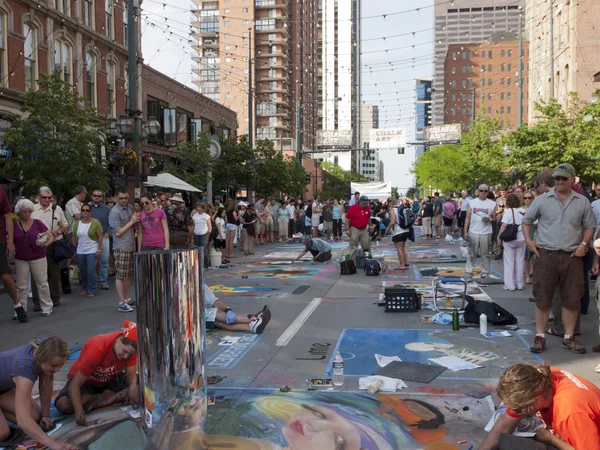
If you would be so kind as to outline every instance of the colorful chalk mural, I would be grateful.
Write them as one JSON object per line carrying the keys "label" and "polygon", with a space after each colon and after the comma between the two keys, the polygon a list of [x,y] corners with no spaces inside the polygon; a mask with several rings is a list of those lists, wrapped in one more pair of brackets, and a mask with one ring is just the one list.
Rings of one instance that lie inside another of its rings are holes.
{"label": "colorful chalk mural", "polygon": [[250,286],[237,286],[215,285],[211,285],[210,288],[213,293],[218,294],[239,294],[252,292],[255,293],[263,293],[270,292],[276,289],[268,287]]}
{"label": "colorful chalk mural", "polygon": [[281,267],[275,266],[259,267],[249,270],[244,270],[236,272],[237,276],[252,278],[299,279],[311,279],[320,271],[323,266],[321,265],[308,266],[304,265],[300,267],[292,266],[285,266]]}
{"label": "colorful chalk mural", "polygon": [[456,450],[463,447],[457,443],[463,440],[477,448],[485,436],[484,427],[494,411],[492,402],[488,399],[481,400],[459,395],[414,394],[373,396],[340,392],[289,392],[248,390],[242,391],[218,389],[208,393],[219,401],[210,407],[206,432],[189,421],[189,407],[170,408],[170,423],[184,420],[191,425],[183,431],[173,432],[171,428],[162,430],[160,441],[148,442],[139,419],[134,419],[118,406],[94,411],[88,415],[88,427],[80,427],[71,416],[59,422],[63,425],[53,436],[58,440],[76,445],[82,450],[142,450],[190,449],[207,450],[223,448],[242,450],[305,450],[309,449],[330,450],[394,450],[399,449]]}

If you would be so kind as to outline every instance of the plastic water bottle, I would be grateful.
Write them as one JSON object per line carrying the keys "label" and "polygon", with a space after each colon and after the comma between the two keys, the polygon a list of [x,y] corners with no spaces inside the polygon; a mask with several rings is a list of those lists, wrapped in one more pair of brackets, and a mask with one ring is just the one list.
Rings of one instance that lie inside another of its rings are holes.
{"label": "plastic water bottle", "polygon": [[484,335],[488,332],[487,325],[487,318],[486,314],[482,312],[480,316],[480,332],[483,336]]}
{"label": "plastic water bottle", "polygon": [[333,384],[336,386],[343,386],[344,382],[344,362],[339,350],[334,357],[333,366]]}

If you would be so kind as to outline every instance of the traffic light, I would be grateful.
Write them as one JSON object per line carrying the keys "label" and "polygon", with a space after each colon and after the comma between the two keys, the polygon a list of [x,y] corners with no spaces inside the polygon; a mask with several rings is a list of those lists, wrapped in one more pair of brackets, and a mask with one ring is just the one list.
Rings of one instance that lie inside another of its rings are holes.
{"label": "traffic light", "polygon": [[309,184],[311,183],[311,174],[309,173],[307,173],[305,174],[306,178],[306,183]]}

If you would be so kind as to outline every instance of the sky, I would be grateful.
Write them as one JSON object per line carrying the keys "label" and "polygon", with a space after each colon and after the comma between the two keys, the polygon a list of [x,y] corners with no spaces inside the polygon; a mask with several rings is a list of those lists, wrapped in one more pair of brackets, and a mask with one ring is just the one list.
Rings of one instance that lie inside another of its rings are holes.
{"label": "sky", "polygon": [[[415,89],[415,78],[433,76],[433,0],[362,0],[362,18],[361,22],[362,38],[362,96],[364,102],[379,106],[380,128],[404,128],[409,142],[414,139]],[[192,60],[191,15],[190,9],[194,3],[178,0],[142,0],[142,50],[145,63],[184,84],[194,89],[192,71],[194,64]],[[413,176],[409,172],[415,158],[414,149],[408,146],[405,155],[398,155],[395,150],[380,151],[380,156],[385,166],[385,181],[389,181],[402,192],[414,184]]]}

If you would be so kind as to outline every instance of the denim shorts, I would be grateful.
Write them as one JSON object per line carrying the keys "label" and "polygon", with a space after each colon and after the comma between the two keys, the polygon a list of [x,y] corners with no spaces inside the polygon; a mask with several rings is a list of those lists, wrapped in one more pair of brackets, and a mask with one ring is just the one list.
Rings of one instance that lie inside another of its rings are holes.
{"label": "denim shorts", "polygon": [[229,231],[237,231],[238,227],[238,226],[234,224],[228,224],[230,223],[226,224],[226,230]]}

